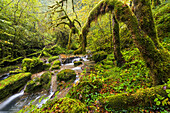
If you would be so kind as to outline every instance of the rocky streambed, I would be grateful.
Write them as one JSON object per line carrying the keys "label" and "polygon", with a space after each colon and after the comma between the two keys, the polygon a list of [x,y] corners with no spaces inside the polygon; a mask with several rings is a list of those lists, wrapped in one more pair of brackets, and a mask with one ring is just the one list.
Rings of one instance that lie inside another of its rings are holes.
{"label": "rocky streambed", "polygon": [[[73,84],[78,82],[81,75],[80,73],[84,70],[83,69],[87,68],[88,71],[88,65],[95,64],[93,63],[95,62],[87,60],[88,56],[67,56],[63,54],[59,56],[59,60],[61,61],[61,68],[52,70],[51,73],[53,73],[51,77],[51,83],[49,92],[45,92],[43,91],[29,94],[24,92],[24,89],[19,91],[19,92],[11,96],[4,101],[0,103],[0,113],[4,113],[9,112],[11,113],[16,112],[25,107],[31,104],[34,104],[38,106],[36,107],[41,107],[47,100],[54,97],[56,91],[60,91],[59,92],[57,95],[58,98],[63,98],[68,92],[71,89],[72,85],[71,85],[68,87],[58,88],[59,83],[57,81],[57,76],[55,75],[59,74],[57,73],[63,70],[68,69],[74,70],[76,74],[76,78],[75,79],[72,83]],[[36,77],[40,77],[42,74],[46,72],[47,71],[41,71],[43,72],[36,73],[31,76],[32,79]],[[82,64],[76,64],[73,62],[77,62],[81,60]],[[49,59],[45,59],[47,64],[48,63],[51,63],[47,60]],[[52,65],[53,65],[54,62],[51,62]],[[4,79],[8,78],[7,76],[6,78],[2,78]],[[41,102],[40,100],[41,98]],[[47,97],[49,98],[46,98]]]}

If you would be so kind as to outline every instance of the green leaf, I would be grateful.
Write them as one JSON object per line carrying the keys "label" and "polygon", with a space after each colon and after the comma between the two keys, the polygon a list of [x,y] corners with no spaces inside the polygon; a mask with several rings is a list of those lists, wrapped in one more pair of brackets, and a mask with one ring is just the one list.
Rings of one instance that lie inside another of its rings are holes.
{"label": "green leaf", "polygon": [[160,101],[156,101],[156,105],[160,106],[159,105],[162,103]]}
{"label": "green leaf", "polygon": [[156,98],[155,97],[154,102],[157,102],[158,100],[158,98]]}

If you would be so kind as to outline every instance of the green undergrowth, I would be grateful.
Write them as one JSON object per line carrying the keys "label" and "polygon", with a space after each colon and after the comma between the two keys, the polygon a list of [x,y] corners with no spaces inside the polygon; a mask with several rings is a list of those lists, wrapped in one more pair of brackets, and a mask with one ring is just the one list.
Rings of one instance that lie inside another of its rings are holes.
{"label": "green undergrowth", "polygon": [[23,109],[18,112],[21,113],[29,112],[34,113],[86,113],[87,111],[87,109],[85,105],[80,101],[76,99],[73,99],[65,97],[65,98],[58,99],[56,98],[53,99],[46,102],[48,103],[44,104],[43,105],[41,108],[36,108],[36,105],[30,105],[30,106]]}
{"label": "green undergrowth", "polygon": [[[132,94],[137,92],[138,90],[152,87],[152,80],[150,75],[149,70],[146,66],[145,63],[141,57],[138,48],[133,48],[135,49],[127,50],[129,51],[125,50],[121,53],[123,54],[126,61],[126,62],[121,68],[116,66],[116,62],[114,59],[113,54],[108,55],[108,57],[102,61],[98,62],[95,66],[95,71],[91,72],[91,74],[84,76],[86,72],[86,69],[82,74],[82,76],[79,83],[78,83],[74,86],[72,88],[67,95],[67,97],[78,99],[82,102],[85,103],[89,111],[101,112],[110,111],[106,106],[103,106],[98,103],[98,99],[113,95],[116,95],[124,93],[128,93]],[[127,109],[125,110],[121,109],[123,110],[117,111],[114,112],[121,112],[128,111]],[[161,111],[160,107],[161,106],[157,107],[158,111]],[[145,109],[143,108],[141,107],[141,109]],[[151,110],[152,112],[152,109],[148,109]],[[151,107],[153,106],[148,106]],[[144,108],[147,109],[149,108]]]}

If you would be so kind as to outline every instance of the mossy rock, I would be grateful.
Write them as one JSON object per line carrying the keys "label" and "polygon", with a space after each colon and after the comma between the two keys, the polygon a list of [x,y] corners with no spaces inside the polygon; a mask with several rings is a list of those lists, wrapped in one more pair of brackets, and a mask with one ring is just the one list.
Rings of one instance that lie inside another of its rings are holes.
{"label": "mossy rock", "polygon": [[0,81],[0,100],[1,100],[6,97],[11,95],[12,94],[16,93],[20,88],[25,86],[28,80],[29,81],[31,78],[31,73],[18,73],[20,74],[13,75],[6,79]]}
{"label": "mossy rock", "polygon": [[75,61],[74,64],[75,67],[81,65],[83,63],[80,61]]}
{"label": "mossy rock", "polygon": [[59,59],[59,56],[53,56],[49,58],[48,61],[51,62],[57,59]]}
{"label": "mossy rock", "polygon": [[41,112],[58,113],[62,112],[65,113],[85,113],[87,112],[87,108],[86,107],[80,100],[68,98],[66,97],[64,98],[58,99],[54,99],[48,102],[42,107],[38,109],[38,108],[33,111],[33,113]]}
{"label": "mossy rock", "polygon": [[92,59],[96,62],[99,62],[107,58],[107,53],[103,51],[99,51],[101,52],[97,52],[92,55]]}
{"label": "mossy rock", "polygon": [[40,78],[37,77],[27,83],[27,86],[25,90],[26,93],[33,93],[44,90],[48,91],[50,87],[51,81],[51,73],[50,72],[46,72],[42,74]]}
{"label": "mossy rock", "polygon": [[61,63],[59,60],[58,60],[54,61],[54,62],[51,69],[52,71],[56,69],[60,69]]}
{"label": "mossy rock", "polygon": [[11,74],[18,74],[23,72],[23,70],[17,69],[13,71],[8,72]]}
{"label": "mossy rock", "polygon": [[60,69],[60,66],[58,65],[54,65],[56,66],[52,66],[51,71],[58,69]]}
{"label": "mossy rock", "polygon": [[61,62],[59,60],[55,60],[57,61],[54,61],[53,65],[57,65],[61,66]]}
{"label": "mossy rock", "polygon": [[49,69],[51,65],[49,64],[44,64],[43,61],[39,60],[41,59],[35,58],[31,59],[29,58],[25,58],[24,60],[23,58],[22,65],[22,70],[25,72],[37,73],[43,71],[44,70],[48,70]]}
{"label": "mossy rock", "polygon": [[40,82],[43,88],[47,90],[50,88],[51,80],[51,73],[50,72],[46,72],[42,74],[40,78]]}
{"label": "mossy rock", "polygon": [[35,78],[27,83],[27,86],[24,92],[27,93],[33,93],[41,90],[42,86],[38,77]]}
{"label": "mossy rock", "polygon": [[57,75],[57,80],[59,81],[63,81],[67,82],[67,81],[72,79],[75,80],[76,78],[76,74],[74,70],[68,69],[67,69],[60,71]]}

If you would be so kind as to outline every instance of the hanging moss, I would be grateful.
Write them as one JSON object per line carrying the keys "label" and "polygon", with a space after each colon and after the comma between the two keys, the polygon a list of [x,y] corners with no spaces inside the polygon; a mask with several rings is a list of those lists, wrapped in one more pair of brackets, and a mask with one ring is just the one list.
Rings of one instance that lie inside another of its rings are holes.
{"label": "hanging moss", "polygon": [[[138,106],[146,107],[150,106],[155,105],[154,99],[157,98],[157,94],[158,94],[166,98],[167,97],[168,97],[166,92],[164,88],[162,87],[166,87],[163,85],[159,85],[161,86],[151,87],[153,88],[140,89],[135,93],[134,94],[128,93],[124,93],[110,96],[98,99],[100,100],[98,101],[100,101],[102,105],[106,106],[106,108],[110,108],[116,110],[121,110],[125,109],[127,110],[128,108],[135,107],[140,107]],[[168,85],[166,85],[167,90],[168,89],[169,89]]]}

